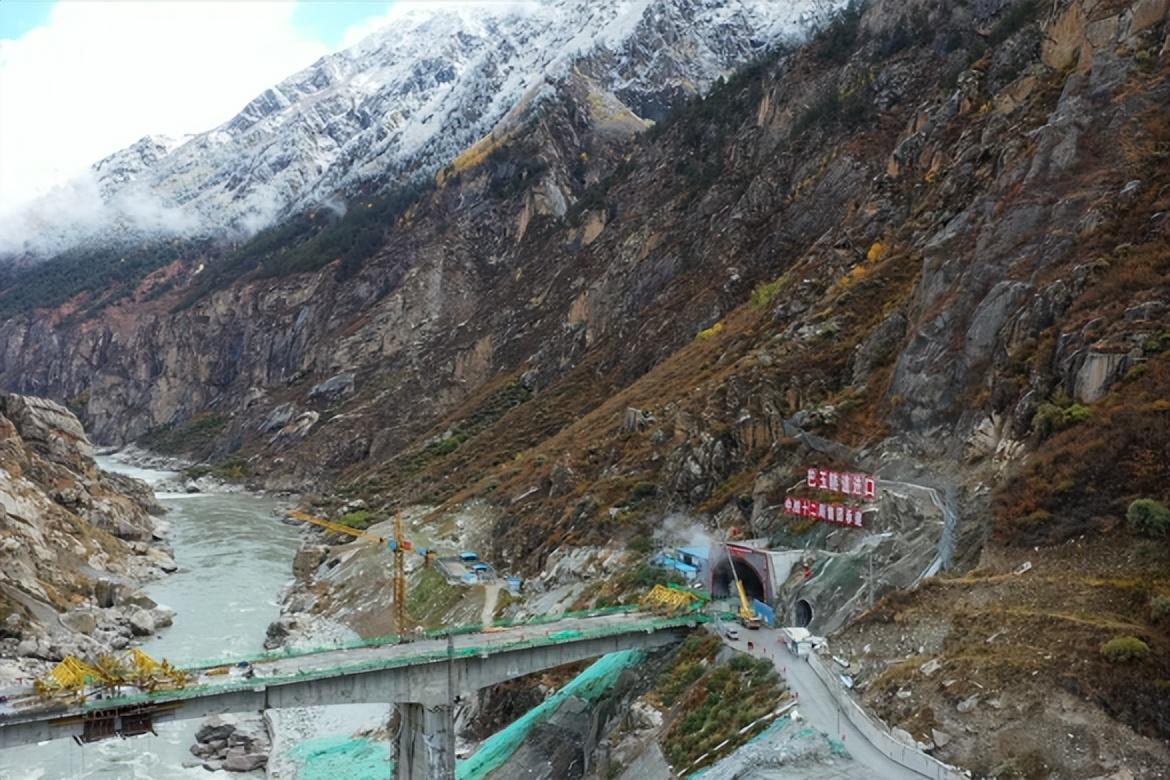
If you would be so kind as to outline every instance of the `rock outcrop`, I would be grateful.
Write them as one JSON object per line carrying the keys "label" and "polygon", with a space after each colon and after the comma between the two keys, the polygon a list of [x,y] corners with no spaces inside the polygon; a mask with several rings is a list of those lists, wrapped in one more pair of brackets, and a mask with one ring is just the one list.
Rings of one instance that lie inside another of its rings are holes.
{"label": "rock outcrop", "polygon": [[101,471],[93,459],[93,449],[76,417],[61,405],[41,398],[0,393],[0,619],[5,627],[0,642],[0,657],[31,657],[45,661],[59,660],[67,653],[121,649],[132,640],[170,622],[170,614],[133,587],[135,582],[176,568],[166,549],[155,540],[152,514],[163,511],[144,482]]}

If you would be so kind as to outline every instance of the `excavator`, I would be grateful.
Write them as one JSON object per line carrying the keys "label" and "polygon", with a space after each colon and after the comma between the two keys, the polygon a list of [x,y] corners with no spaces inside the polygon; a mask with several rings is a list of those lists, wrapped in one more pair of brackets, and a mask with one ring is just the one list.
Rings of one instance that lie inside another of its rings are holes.
{"label": "excavator", "polygon": [[738,575],[729,546],[724,544],[740,601],[740,607],[737,617],[738,622],[746,628],[756,630],[760,629],[762,625],[762,620],[753,607],[750,600]]}

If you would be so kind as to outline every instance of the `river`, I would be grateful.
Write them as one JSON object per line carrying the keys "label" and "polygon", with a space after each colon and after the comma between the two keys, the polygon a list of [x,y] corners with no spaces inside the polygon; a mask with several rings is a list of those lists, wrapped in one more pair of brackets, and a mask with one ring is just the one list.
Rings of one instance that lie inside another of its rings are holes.
{"label": "river", "polygon": [[[291,577],[291,562],[298,544],[297,531],[274,518],[275,499],[239,493],[160,494],[159,499],[168,509],[169,536],[180,571],[145,585],[145,592],[158,603],[176,610],[174,624],[142,644],[145,652],[180,664],[209,659],[228,659],[261,651],[266,626],[279,615],[279,593]],[[264,771],[249,773],[208,772],[200,767],[184,768],[182,763],[194,760],[189,751],[198,720],[159,723],[157,736],[148,735],[81,746],[66,740],[0,752],[0,780],[73,780],[91,778],[110,780],[171,780],[179,778],[263,778]],[[137,477],[154,485],[174,474],[133,467],[110,458],[97,458],[101,468]]]}

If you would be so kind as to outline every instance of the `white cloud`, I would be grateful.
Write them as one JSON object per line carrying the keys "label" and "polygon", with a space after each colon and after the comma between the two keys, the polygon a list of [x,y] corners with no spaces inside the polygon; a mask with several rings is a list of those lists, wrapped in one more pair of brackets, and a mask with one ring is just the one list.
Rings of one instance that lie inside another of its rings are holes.
{"label": "white cloud", "polygon": [[488,10],[499,16],[508,13],[529,13],[539,10],[542,4],[541,0],[400,0],[391,6],[385,14],[372,17],[348,28],[343,37],[343,47],[353,46],[369,35],[384,27],[388,27],[413,18],[417,19],[442,11],[480,12]]}
{"label": "white cloud", "polygon": [[30,253],[34,255],[47,255],[73,248],[82,238],[105,232],[112,236],[127,232],[162,232],[169,235],[189,233],[199,227],[197,217],[180,209],[165,205],[147,194],[129,191],[120,192],[107,202],[100,196],[98,181],[91,171],[85,171],[36,199],[34,207],[16,209],[0,216],[0,255]]}
{"label": "white cloud", "polygon": [[15,39],[0,40],[0,214],[84,172],[90,164],[148,134],[181,135],[205,131],[229,119],[257,94],[328,53],[325,45],[297,34],[291,23],[294,2],[187,2],[172,0],[165,2],[57,2],[47,23]]}

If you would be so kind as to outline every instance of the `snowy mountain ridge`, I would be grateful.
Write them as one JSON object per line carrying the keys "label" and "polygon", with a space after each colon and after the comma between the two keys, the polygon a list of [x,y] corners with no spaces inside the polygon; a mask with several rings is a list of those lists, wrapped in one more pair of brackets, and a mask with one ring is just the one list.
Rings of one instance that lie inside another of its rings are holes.
{"label": "snowy mountain ridge", "polygon": [[713,81],[784,39],[798,36],[817,18],[841,3],[835,0],[554,0],[500,5],[410,7],[390,17],[391,22],[352,47],[326,57],[257,96],[235,117],[210,131],[180,140],[149,136],[95,164],[89,176],[58,189],[0,222],[0,255],[44,256],[74,247],[159,236],[244,237],[293,213],[349,195],[363,182],[407,180],[430,175],[491,130],[522,98],[578,69],[644,119],[658,120],[677,96],[704,91]]}

